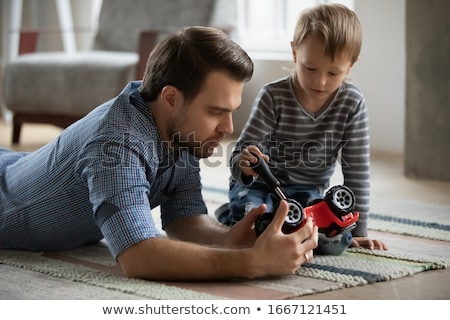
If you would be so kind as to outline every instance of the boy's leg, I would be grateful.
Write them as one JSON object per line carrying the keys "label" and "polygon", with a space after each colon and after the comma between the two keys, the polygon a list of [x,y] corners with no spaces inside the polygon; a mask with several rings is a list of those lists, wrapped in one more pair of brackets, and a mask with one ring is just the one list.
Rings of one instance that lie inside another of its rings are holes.
{"label": "boy's leg", "polygon": [[267,205],[267,212],[271,211],[273,207],[273,203],[268,189],[266,185],[255,181],[250,188],[237,183],[231,184],[229,194],[230,203],[223,205],[216,210],[215,214],[218,221],[226,225],[233,225],[244,217],[247,212],[254,208],[259,206],[264,203]]}
{"label": "boy's leg", "polygon": [[323,192],[324,188],[320,186],[310,185],[295,185],[293,186],[289,186],[285,188],[287,197],[291,198],[297,201],[304,207],[309,205],[316,200],[320,200],[324,199]]}
{"label": "boy's leg", "polygon": [[314,252],[318,254],[329,255],[340,255],[351,245],[352,241],[352,235],[350,231],[346,231],[341,235],[340,239],[336,239],[335,241],[330,242],[326,239],[319,237],[318,245]]}

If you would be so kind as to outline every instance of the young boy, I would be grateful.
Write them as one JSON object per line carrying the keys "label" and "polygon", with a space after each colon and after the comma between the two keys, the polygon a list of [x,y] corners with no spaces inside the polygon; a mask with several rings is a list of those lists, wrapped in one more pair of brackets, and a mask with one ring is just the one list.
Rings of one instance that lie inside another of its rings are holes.
{"label": "young boy", "polygon": [[272,191],[249,165],[258,161],[254,155],[265,158],[272,172],[278,179],[289,197],[295,199],[304,207],[314,199],[322,198],[329,185],[329,181],[335,169],[336,161],[340,158],[344,179],[344,184],[354,192],[356,199],[355,211],[360,211],[359,220],[343,249],[331,250],[330,254],[339,254],[348,246],[361,246],[369,248],[387,249],[383,242],[367,238],[367,218],[369,210],[370,166],[368,117],[364,97],[357,87],[344,80],[359,57],[362,39],[362,29],[356,14],[345,6],[337,4],[324,4],[304,11],[299,17],[291,46],[295,67],[291,75],[263,86],[255,101],[249,118],[238,140],[230,160],[231,174],[228,210],[218,209],[216,215],[221,223],[232,225],[244,217],[248,210],[266,203],[268,212],[273,209]]}

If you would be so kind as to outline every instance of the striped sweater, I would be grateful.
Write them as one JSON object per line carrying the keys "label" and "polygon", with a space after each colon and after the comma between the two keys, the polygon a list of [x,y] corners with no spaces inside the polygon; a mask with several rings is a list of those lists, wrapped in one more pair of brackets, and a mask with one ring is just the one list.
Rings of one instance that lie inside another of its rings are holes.
{"label": "striped sweater", "polygon": [[291,76],[264,85],[261,89],[256,98],[249,118],[237,142],[230,160],[232,179],[244,184],[237,160],[241,149],[251,144],[259,146],[262,152],[270,156],[269,166],[274,174],[283,186],[299,184],[313,184],[325,189],[329,187],[329,182],[336,166],[336,161],[340,161],[344,179],[343,184],[352,189],[356,198],[356,206],[355,210],[360,212],[360,216],[357,226],[353,231],[353,236],[367,236],[367,218],[369,210],[370,188],[370,152],[368,115],[363,95],[353,84],[343,83],[330,103],[322,108],[318,113],[312,114],[303,108],[295,97]]}

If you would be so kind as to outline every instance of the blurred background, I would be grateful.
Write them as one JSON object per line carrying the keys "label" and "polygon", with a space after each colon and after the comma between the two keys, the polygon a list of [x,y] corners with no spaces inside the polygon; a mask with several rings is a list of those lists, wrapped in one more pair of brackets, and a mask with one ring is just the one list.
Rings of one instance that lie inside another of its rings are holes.
{"label": "blurred background", "polygon": [[[450,10],[450,0],[345,0],[341,1],[331,1],[345,4],[357,13],[362,23],[364,35],[360,59],[352,70],[351,79],[364,93],[369,111],[372,152],[394,154],[403,158],[405,175],[420,178],[450,181],[450,110],[449,105],[450,79],[450,23],[448,17]],[[288,74],[287,68],[291,66],[290,43],[297,16],[302,9],[326,1],[312,0],[237,0],[233,1],[219,1],[213,18],[220,25],[226,25],[234,39],[246,49],[255,62],[255,73],[253,79],[245,86],[241,108],[235,116],[235,130],[234,139],[238,136],[246,120],[256,94],[262,85]],[[1,0],[0,12],[1,26],[0,74],[6,65],[17,58],[20,30],[41,30],[37,45],[37,52],[56,51],[87,51],[91,48],[97,32],[99,15],[103,0]],[[10,121],[12,115],[2,101],[1,112],[4,123]],[[179,6],[183,0],[161,1],[165,5]],[[122,28],[121,21],[114,21],[114,28]],[[153,19],[152,12],[148,12],[148,19]],[[133,0],[126,3],[133,7]]]}

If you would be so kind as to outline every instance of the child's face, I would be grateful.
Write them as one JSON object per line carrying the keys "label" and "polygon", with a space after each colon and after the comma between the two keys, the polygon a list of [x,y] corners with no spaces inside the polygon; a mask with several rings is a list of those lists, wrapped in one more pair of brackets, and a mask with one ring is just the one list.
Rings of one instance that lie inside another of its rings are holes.
{"label": "child's face", "polygon": [[299,93],[303,103],[316,105],[325,103],[336,91],[345,79],[351,68],[352,64],[350,57],[344,54],[337,54],[333,61],[330,56],[325,54],[325,50],[323,42],[319,37],[309,36],[296,48],[291,42],[293,56],[295,65],[295,69],[301,90]]}

